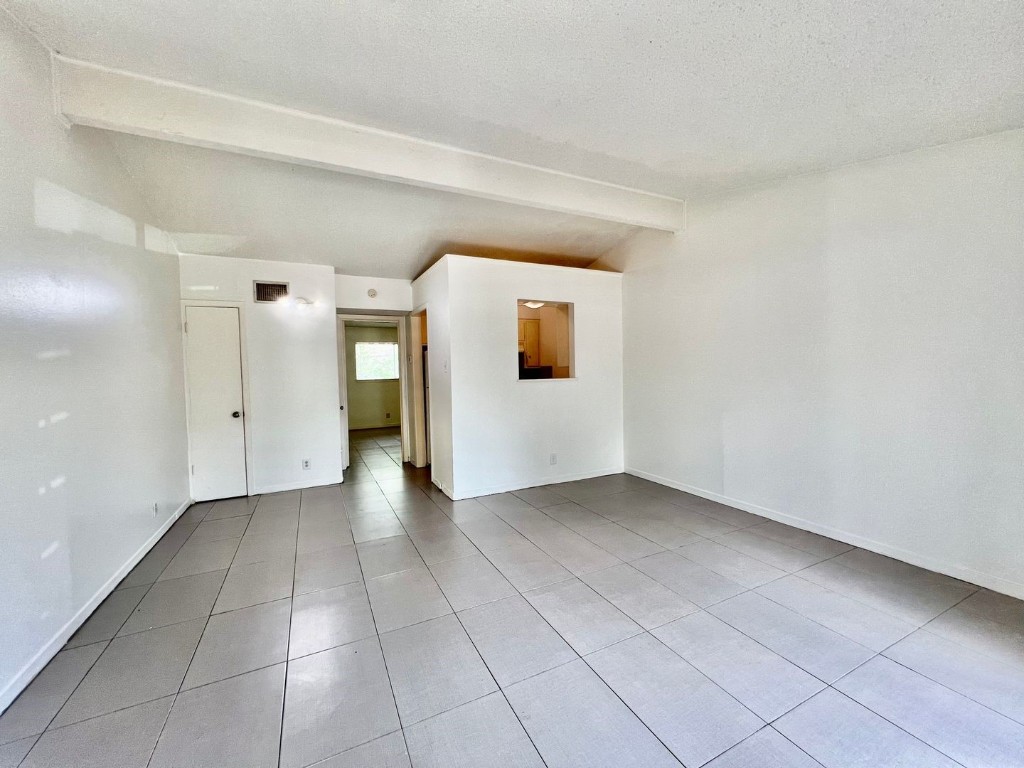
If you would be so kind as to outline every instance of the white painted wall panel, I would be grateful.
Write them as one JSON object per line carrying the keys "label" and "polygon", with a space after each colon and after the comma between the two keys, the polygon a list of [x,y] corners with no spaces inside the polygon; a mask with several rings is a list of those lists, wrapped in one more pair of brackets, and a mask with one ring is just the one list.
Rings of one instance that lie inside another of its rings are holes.
{"label": "white painted wall panel", "polygon": [[[250,402],[247,423],[251,434],[253,494],[341,482],[342,481],[334,272],[330,267],[199,255],[180,256],[182,299],[241,301],[243,310],[248,384]],[[307,305],[291,302],[263,304],[254,303],[253,280],[288,282],[291,297],[304,297],[313,304]],[[310,459],[311,469],[302,470],[302,459]]]}
{"label": "white painted wall panel", "polygon": [[[623,471],[621,274],[457,256],[449,256],[452,408],[454,491],[459,498]],[[517,300],[525,298],[574,304],[575,379],[519,381]],[[557,464],[550,464],[550,454],[557,454]],[[431,347],[434,342],[433,326],[429,327]]]}
{"label": "white painted wall panel", "polygon": [[[372,312],[410,312],[413,308],[412,281],[392,278],[366,277],[350,275],[335,275],[336,304],[339,309]],[[375,296],[368,295],[371,290],[375,292]]]}
{"label": "white painted wall panel", "polygon": [[0,710],[5,708],[189,502],[177,258],[164,253],[167,248],[103,136],[64,132],[52,113],[48,53],[0,10],[0,264],[0,423],[4,429],[0,450],[0,593]]}
{"label": "white painted wall panel", "polygon": [[642,234],[609,261],[625,268],[626,457],[629,470],[1024,598],[1024,260],[1024,130],[883,159],[692,206],[689,232],[673,237]]}

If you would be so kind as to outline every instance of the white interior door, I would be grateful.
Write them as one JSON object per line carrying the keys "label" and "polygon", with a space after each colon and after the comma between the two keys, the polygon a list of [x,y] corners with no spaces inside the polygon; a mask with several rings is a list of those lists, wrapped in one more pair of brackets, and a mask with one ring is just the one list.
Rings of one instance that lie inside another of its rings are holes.
{"label": "white interior door", "polygon": [[189,400],[189,432],[192,496],[198,501],[247,495],[246,464],[241,366],[241,350],[238,309],[230,307],[186,306],[186,357]]}
{"label": "white interior door", "polygon": [[350,466],[349,445],[349,437],[347,401],[347,368],[345,330],[345,320],[339,316],[337,320],[337,333],[339,380],[340,422],[342,454],[342,469],[346,470]]}

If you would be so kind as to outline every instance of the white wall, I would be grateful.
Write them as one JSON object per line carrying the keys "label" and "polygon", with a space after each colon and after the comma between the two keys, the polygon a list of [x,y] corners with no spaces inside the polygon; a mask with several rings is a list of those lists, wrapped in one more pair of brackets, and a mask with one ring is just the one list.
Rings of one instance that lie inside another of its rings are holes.
{"label": "white wall", "polygon": [[0,712],[5,708],[188,503],[184,392],[179,324],[178,264],[153,224],[102,134],[63,131],[52,113],[48,53],[0,9],[0,263],[0,393],[0,528],[3,532],[0,583]]}
{"label": "white wall", "polygon": [[454,439],[452,417],[451,334],[449,271],[449,257],[444,257],[413,282],[413,304],[417,311],[426,309],[428,336],[428,368],[430,399],[429,408],[430,428],[429,432],[431,475],[432,481],[448,495],[454,498]]}
{"label": "white wall", "polygon": [[399,380],[356,380],[355,342],[388,342],[399,343],[398,327],[367,327],[350,325],[345,328],[348,429],[361,429],[397,426],[401,425],[401,388]]}
{"label": "white wall", "polygon": [[[334,272],[331,267],[211,256],[181,255],[181,295],[183,299],[241,302],[243,311],[249,400],[246,416],[251,446],[251,493],[262,493],[341,482],[342,474]],[[253,299],[253,280],[290,282],[290,296],[309,299],[313,305],[290,303],[256,304]],[[302,470],[302,459],[310,459],[311,469]]]}
{"label": "white wall", "polygon": [[[413,309],[412,294],[412,281],[403,279],[368,277],[345,275],[335,275],[336,304],[337,308],[349,311],[353,310],[371,312],[409,312]],[[376,296],[371,297],[367,294],[371,290],[376,291]]]}
{"label": "white wall", "polygon": [[[613,273],[447,255],[450,329],[453,495],[459,498],[623,471],[621,276]],[[518,321],[517,300],[523,298],[573,303],[575,323],[575,379],[520,381],[518,377]],[[432,311],[428,305],[429,346],[432,388],[435,364],[434,351],[439,341]],[[557,454],[557,465],[548,463],[551,453]]]}
{"label": "white wall", "polygon": [[609,262],[625,267],[626,458],[629,471],[1024,598],[1024,131],[1015,131],[870,162],[693,206],[687,233],[676,236],[641,235]]}

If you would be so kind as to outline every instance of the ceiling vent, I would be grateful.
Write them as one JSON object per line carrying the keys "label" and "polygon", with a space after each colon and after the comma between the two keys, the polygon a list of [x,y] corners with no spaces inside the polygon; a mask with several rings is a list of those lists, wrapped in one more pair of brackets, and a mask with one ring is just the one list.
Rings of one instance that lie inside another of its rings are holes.
{"label": "ceiling vent", "polygon": [[270,282],[254,281],[254,300],[258,303],[272,303],[289,295],[289,283]]}

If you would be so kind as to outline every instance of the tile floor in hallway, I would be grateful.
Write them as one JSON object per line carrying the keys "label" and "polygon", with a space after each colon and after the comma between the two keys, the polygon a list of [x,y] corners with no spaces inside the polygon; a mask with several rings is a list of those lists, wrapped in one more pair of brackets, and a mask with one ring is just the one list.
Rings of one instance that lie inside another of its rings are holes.
{"label": "tile floor in hallway", "polygon": [[425,471],[403,468],[393,432],[353,433],[353,460],[344,485],[193,505],[0,719],[0,767],[282,766],[286,768],[560,766],[766,768],[825,766],[970,766],[998,768],[1024,766],[1024,602],[626,475],[611,476],[452,503],[432,487]]}

